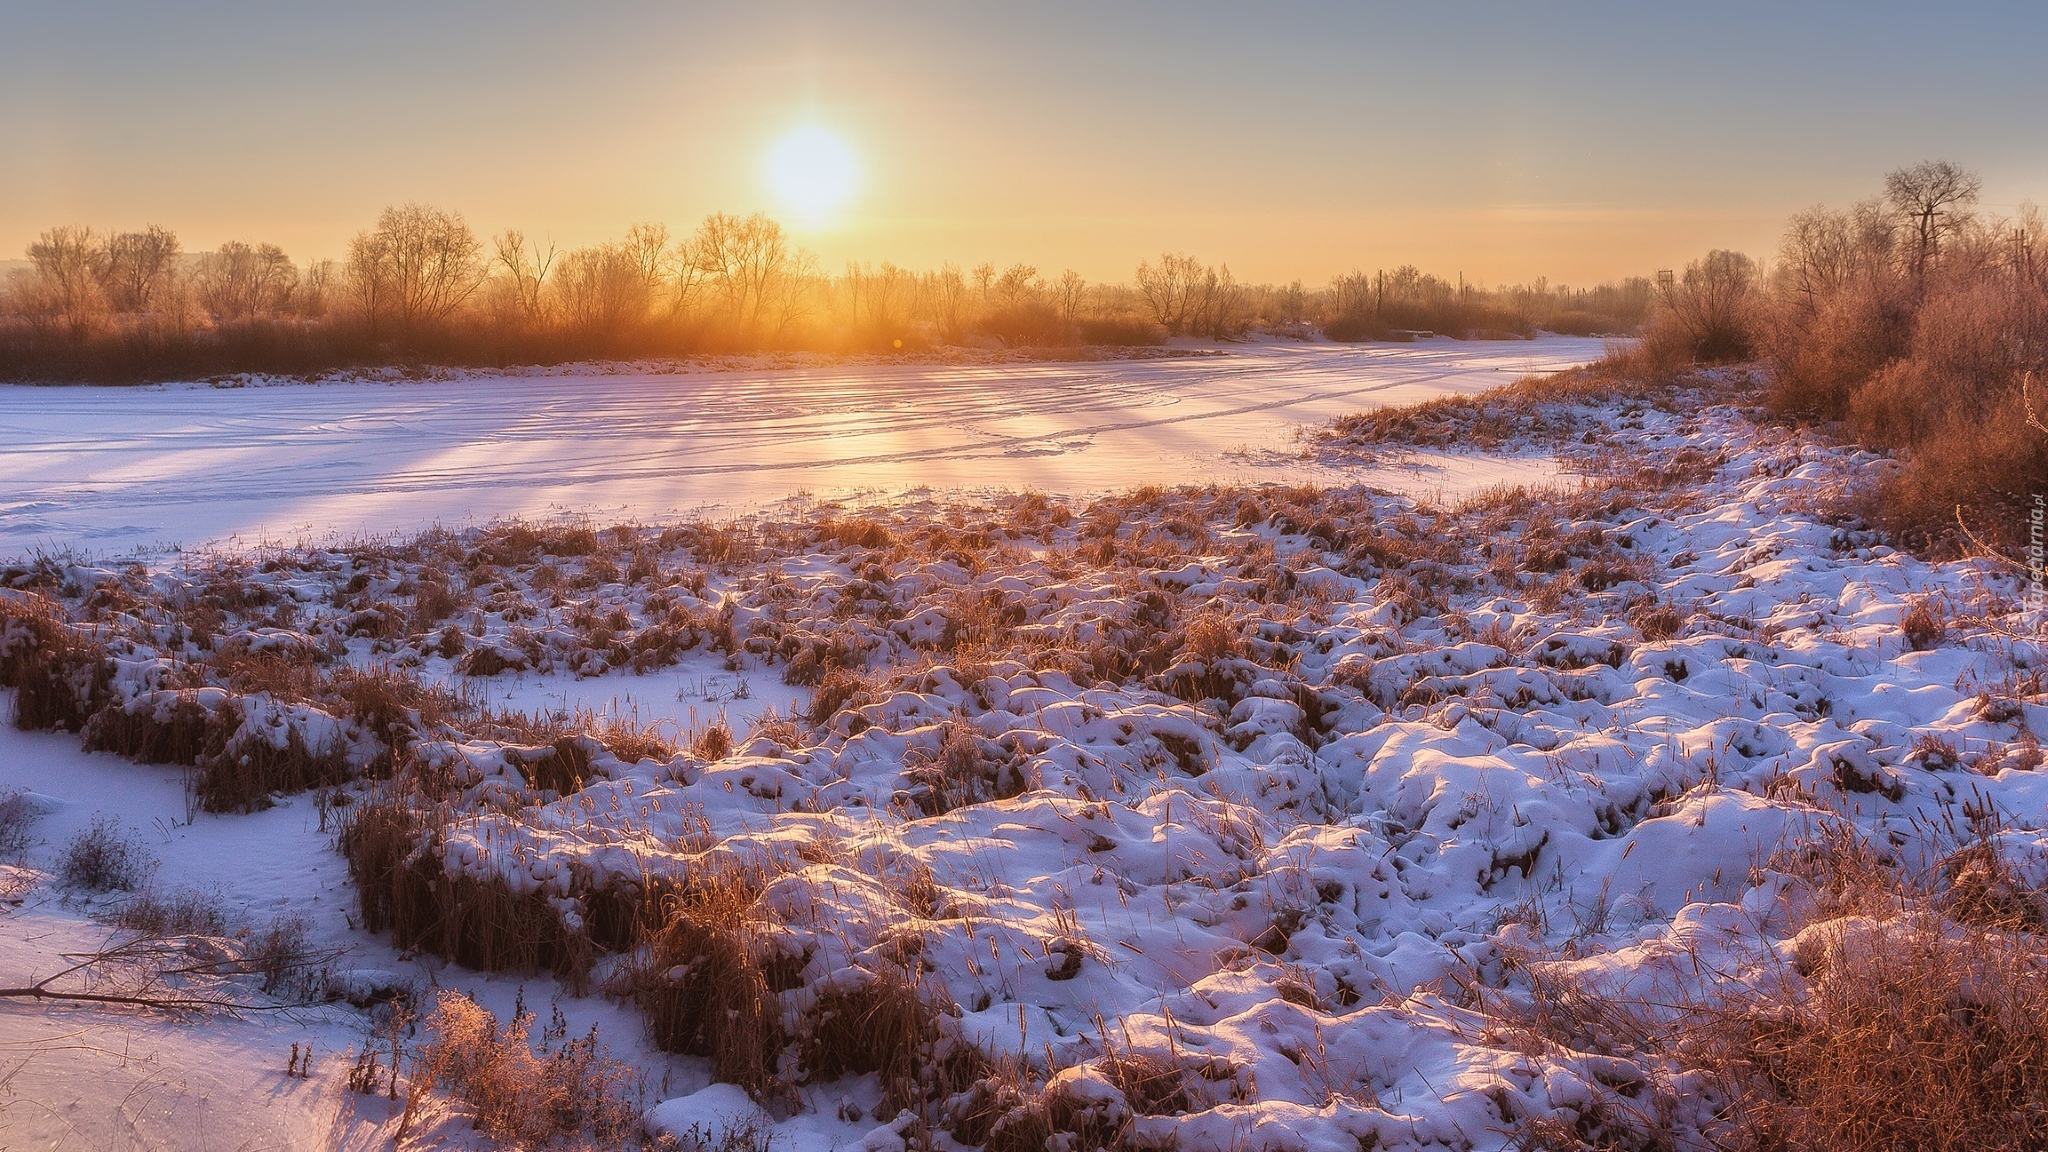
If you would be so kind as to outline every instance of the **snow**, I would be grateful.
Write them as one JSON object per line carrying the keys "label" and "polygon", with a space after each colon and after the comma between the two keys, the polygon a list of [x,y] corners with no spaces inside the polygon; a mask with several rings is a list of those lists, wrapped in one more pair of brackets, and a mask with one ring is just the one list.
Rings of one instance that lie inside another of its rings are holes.
{"label": "snow", "polygon": [[[521,992],[545,1014],[554,994],[578,1035],[596,1023],[607,1042],[618,1041],[659,1081],[671,1062],[637,1049],[638,1022],[601,999],[573,1000],[548,991],[550,982],[486,976],[401,953],[352,927],[353,890],[309,794],[286,799],[258,814],[219,816],[189,811],[180,768],[136,764],[110,754],[81,752],[75,735],[19,732],[11,722],[11,700],[0,699],[0,792],[26,791],[40,811],[24,863],[41,876],[16,907],[0,901],[0,984],[17,986],[65,967],[64,954],[91,951],[116,935],[94,917],[127,894],[88,898],[63,890],[47,875],[70,840],[99,817],[110,817],[156,860],[151,883],[159,892],[193,889],[217,895],[232,924],[248,929],[282,914],[304,917],[314,948],[343,950],[328,969],[339,984],[364,989],[451,987],[466,992],[505,1018]],[[201,1018],[0,1000],[0,1148],[72,1152],[103,1149],[389,1149],[397,1111],[387,1101],[346,1090],[346,1072],[374,1025],[345,1003]],[[460,1116],[436,1115],[428,1123],[435,1147],[468,1147],[471,1141]],[[294,1043],[312,1048],[316,1070],[304,1079],[285,1075]],[[675,1062],[682,1083],[697,1073]]]}
{"label": "snow", "polygon": [[1238,480],[1369,482],[1404,491],[1452,493],[1551,474],[1545,459],[1478,461],[1429,452],[1396,469],[1329,466],[1301,458],[1294,431],[1361,408],[1472,391],[1599,357],[1600,340],[1546,336],[1530,342],[1423,341],[1406,345],[1261,344],[1178,358],[1077,363],[831,368],[753,372],[460,374],[430,380],[220,388],[202,384],[138,388],[0,386],[0,553],[65,545],[122,550],[223,539],[292,541],[571,513],[648,522],[713,506],[747,510],[805,490],[821,498],[847,493],[1002,488],[1082,495],[1140,484]]}
{"label": "snow", "polygon": [[[1840,826],[1931,866],[1964,804],[1995,813],[2019,868],[2048,871],[2048,777],[2029,750],[2042,725],[2043,622],[2020,613],[2012,583],[1984,564],[1920,562],[1815,511],[1820,495],[1872,462],[1866,455],[1712,409],[1631,414],[1633,451],[1709,453],[1713,476],[1692,489],[1588,501],[1509,494],[1456,511],[1362,490],[1329,491],[1290,511],[1272,491],[1121,498],[1035,535],[1016,530],[1015,501],[876,500],[868,512],[898,535],[971,524],[995,540],[889,555],[792,530],[769,561],[715,571],[651,530],[617,546],[660,553],[658,585],[597,575],[600,556],[495,564],[463,567],[465,643],[521,652],[528,672],[465,678],[429,632],[379,639],[348,634],[359,596],[400,601],[428,562],[400,551],[303,553],[240,579],[289,593],[293,620],[230,615],[218,643],[317,651],[359,667],[389,660],[518,708],[589,706],[686,724],[690,707],[732,707],[739,746],[721,758],[593,759],[585,786],[567,797],[526,784],[516,746],[459,732],[422,742],[415,755],[453,785],[453,817],[434,848],[445,871],[550,897],[569,923],[604,879],[687,878],[724,863],[760,869],[763,936],[801,968],[780,1006],[798,1021],[823,991],[859,988],[914,939],[921,976],[955,1005],[948,1036],[1021,1063],[1103,1117],[1131,1120],[1133,1143],[1199,1152],[1512,1147],[1514,1117],[1570,1118],[1652,1071],[1594,1054],[1516,1046],[1460,984],[1516,995],[1524,952],[1609,994],[1665,1000],[1684,981],[1770,978],[1796,946],[1773,853]],[[908,1142],[873,1076],[803,1086],[770,1114],[690,1060],[650,1052],[630,1008],[513,975],[486,976],[403,954],[352,927],[344,869],[307,795],[250,815],[191,815],[178,772],[81,752],[74,737],[0,731],[0,788],[26,788],[44,809],[26,866],[48,872],[61,843],[104,811],[145,835],[164,883],[214,884],[247,923],[289,908],[346,955],[344,979],[467,989],[503,1017],[523,983],[530,1002],[553,1000],[647,1072],[651,1125],[673,1133],[770,1123],[778,1152],[895,1152]],[[388,1132],[388,1108],[334,1087],[365,1023],[342,1005],[215,1025],[0,1002],[0,1052],[28,1054],[0,1126],[7,1147],[366,1145]],[[1163,372],[1181,404],[1225,407],[1261,368],[1299,388],[1349,359],[1414,354],[1412,389],[1441,349],[1259,348],[1216,360],[1045,369],[1048,391]],[[746,709],[809,699],[780,681],[792,650],[853,637],[871,666],[896,675],[789,746],[745,736]],[[1234,648],[1204,657],[1186,642],[1155,676],[1093,681],[1031,645],[1143,647],[1142,614],[1163,605],[1232,619]],[[0,974],[41,970],[104,930],[48,878],[0,918]],[[411,494],[391,467],[365,512],[385,532],[409,521],[529,511],[516,476]],[[149,705],[199,650],[129,606],[115,692]],[[728,611],[737,651],[710,656],[694,622],[680,662],[637,675],[612,666],[616,642]],[[1100,1066],[1108,1047],[1157,1058],[1185,1071],[1186,1106],[1137,1116]],[[153,573],[71,565],[69,602],[174,600],[203,575],[176,565]],[[1062,477],[1078,489],[1219,474],[1130,472],[1140,443],[1103,432]],[[1007,649],[949,650],[966,598],[1000,592],[1018,613]],[[364,738],[325,711],[248,696],[244,722],[274,742],[295,731]],[[917,460],[977,469],[962,487],[1046,471],[1048,456],[1013,474],[937,420],[926,431],[952,445]],[[1947,605],[1952,629],[1931,651],[1910,651],[1898,621],[1918,596]],[[215,393],[173,389],[137,395],[311,405],[367,385]],[[990,775],[948,798],[920,775],[964,740]],[[654,480],[625,470],[552,495],[637,501]],[[281,1079],[284,1048],[311,1038],[326,1057],[310,1083]],[[274,506],[331,531],[350,527],[284,488]],[[387,404],[461,393],[476,381],[387,387]],[[1091,523],[1111,523],[1117,560],[1083,563]],[[1570,539],[1581,549],[1535,577],[1517,563]],[[1637,613],[1659,603],[1681,611],[1677,630],[1653,632]],[[149,1056],[95,1079],[117,1043]],[[579,380],[613,401],[647,382]],[[906,368],[890,387],[930,386],[944,371]],[[227,517],[269,515],[226,488]],[[86,516],[131,517],[113,491]],[[913,875],[930,884],[921,907],[903,895]],[[819,469],[858,487],[852,460]],[[88,1031],[96,1053],[58,1039]]]}

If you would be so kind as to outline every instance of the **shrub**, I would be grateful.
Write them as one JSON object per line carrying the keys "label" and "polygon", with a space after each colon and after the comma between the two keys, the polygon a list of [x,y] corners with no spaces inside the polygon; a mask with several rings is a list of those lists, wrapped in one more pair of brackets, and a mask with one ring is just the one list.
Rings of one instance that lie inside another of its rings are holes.
{"label": "shrub", "polygon": [[319,957],[310,945],[308,922],[303,916],[284,912],[250,935],[245,961],[250,971],[261,977],[263,990],[270,994],[293,999],[306,998],[317,984],[313,967]]}
{"label": "shrub", "polygon": [[76,835],[67,845],[59,862],[58,873],[62,884],[88,892],[131,891],[138,889],[156,866],[156,860],[112,818],[101,815],[95,817],[91,825]]}
{"label": "shrub", "polygon": [[1084,320],[1077,325],[1080,342],[1087,345],[1117,347],[1156,346],[1167,343],[1164,330],[1148,322],[1132,319],[1111,319]]}
{"label": "shrub", "polygon": [[205,936],[222,936],[228,931],[226,914],[219,893],[181,887],[165,895],[152,889],[141,892],[121,907],[113,919],[117,926],[152,936],[196,935]]}
{"label": "shrub", "polygon": [[537,1147],[560,1141],[595,1141],[599,1147],[643,1147],[639,1109],[633,1101],[638,1080],[632,1070],[599,1047],[595,1028],[588,1036],[536,1054],[529,1037],[530,1015],[517,1016],[508,1024],[457,992],[441,991],[423,1025],[425,1039],[414,1062],[401,1136],[426,1092],[443,1085],[473,1109],[476,1128],[489,1137]]}
{"label": "shrub", "polygon": [[17,857],[29,847],[32,838],[31,829],[39,814],[34,803],[25,792],[17,790],[0,792],[0,858]]}

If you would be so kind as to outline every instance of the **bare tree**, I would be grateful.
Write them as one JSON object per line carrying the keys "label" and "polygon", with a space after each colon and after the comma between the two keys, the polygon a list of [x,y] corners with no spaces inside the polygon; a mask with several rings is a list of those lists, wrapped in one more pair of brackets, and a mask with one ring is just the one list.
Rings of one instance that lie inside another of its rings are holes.
{"label": "bare tree", "polygon": [[1044,288],[1036,266],[1019,263],[1011,266],[995,279],[989,293],[991,305],[996,308],[1013,308],[1036,300]]}
{"label": "bare tree", "polygon": [[1184,254],[1164,254],[1156,267],[1148,263],[1140,263],[1135,275],[1137,286],[1157,322],[1173,335],[1185,334],[1206,269],[1196,260]]}
{"label": "bare tree", "polygon": [[668,270],[672,260],[669,231],[665,225],[657,223],[641,223],[630,228],[623,243],[632,256],[648,292],[650,299],[657,294],[668,277]]}
{"label": "bare tree", "polygon": [[902,313],[914,292],[916,285],[915,278],[892,264],[885,262],[879,268],[863,264],[849,263],[842,281],[846,292],[847,314],[850,326],[865,336],[880,337],[897,331],[902,325]]}
{"label": "bare tree", "polygon": [[1857,271],[1859,255],[1856,232],[1851,214],[1817,205],[1792,215],[1782,240],[1776,277],[1786,286],[1807,313],[1813,314],[1839,293]]}
{"label": "bare tree", "polygon": [[1757,278],[1756,262],[1740,252],[1716,250],[1688,265],[1683,276],[1664,291],[1664,302],[1688,336],[1694,358],[1701,361],[1722,361],[1742,358],[1750,353],[1748,315]]}
{"label": "bare tree", "polygon": [[758,337],[771,289],[791,258],[781,226],[763,213],[740,219],[719,212],[705,219],[690,245],[690,254],[700,274],[722,302],[729,321],[743,340]]}
{"label": "bare tree", "polygon": [[508,230],[495,238],[495,263],[505,271],[515,310],[527,324],[537,326],[545,320],[543,291],[558,254],[552,241],[544,252],[537,241],[529,243],[523,233],[515,230]]}
{"label": "bare tree", "polygon": [[164,303],[171,289],[177,260],[181,250],[176,234],[155,224],[141,231],[117,234],[108,241],[101,271],[102,283],[109,304],[115,312],[144,313],[155,311]]}
{"label": "bare tree", "polygon": [[1376,278],[1365,276],[1360,270],[1333,277],[1327,290],[1329,318],[1359,319],[1375,313],[1377,303]]}
{"label": "bare tree", "polygon": [[1234,338],[1241,335],[1249,325],[1250,318],[1246,308],[1246,292],[1236,282],[1227,265],[1214,269],[1205,269],[1189,321],[1194,332],[1215,340]]}
{"label": "bare tree", "polygon": [[485,274],[480,241],[456,213],[417,204],[385,208],[375,229],[359,234],[351,243],[345,271],[352,296],[374,329],[389,325],[407,333],[447,319],[477,290]]}
{"label": "bare tree", "polygon": [[779,339],[810,318],[814,312],[819,293],[819,282],[824,279],[819,272],[816,257],[800,248],[790,256],[765,285],[764,291],[772,308],[773,335]]}
{"label": "bare tree", "polygon": [[285,253],[274,244],[251,245],[232,240],[200,258],[193,272],[193,286],[201,305],[219,323],[238,323],[276,315],[286,309],[298,284],[298,271]]}
{"label": "bare tree", "polygon": [[924,274],[924,293],[932,320],[942,341],[955,344],[965,334],[968,288],[965,279],[957,267],[947,264],[938,272]]}
{"label": "bare tree", "polygon": [[1062,327],[1071,331],[1078,322],[1080,309],[1086,293],[1086,282],[1075,270],[1066,269],[1052,288],[1055,309]]}
{"label": "bare tree", "polygon": [[1296,279],[1288,284],[1275,289],[1272,295],[1273,322],[1289,326],[1302,324],[1306,317],[1308,297],[1300,280]]}
{"label": "bare tree", "polygon": [[329,259],[310,261],[301,272],[298,287],[293,295],[292,311],[301,318],[314,319],[326,315],[330,307],[336,279],[335,261]]}
{"label": "bare tree", "polygon": [[1226,266],[1215,270],[1184,254],[1164,254],[1157,266],[1142,262],[1136,272],[1137,287],[1157,321],[1175,336],[1193,333],[1219,338],[1240,332],[1247,319],[1242,316],[1244,297]]}
{"label": "bare tree", "polygon": [[1937,254],[1942,238],[1964,228],[1971,218],[1966,209],[1975,204],[1982,187],[1980,177],[1948,161],[1924,161],[1909,168],[1896,170],[1885,177],[1886,199],[1911,227],[1915,241],[1912,272],[1916,279],[1922,277]]}
{"label": "bare tree", "polygon": [[43,233],[26,251],[32,267],[27,287],[21,294],[23,310],[38,327],[62,327],[73,340],[85,339],[105,311],[105,295],[101,285],[106,258],[105,242],[92,228],[81,226],[60,226]]}
{"label": "bare tree", "polygon": [[615,243],[577,249],[563,256],[553,282],[566,322],[587,333],[616,334],[645,320],[652,299],[649,284],[643,273],[639,250],[630,243]]}

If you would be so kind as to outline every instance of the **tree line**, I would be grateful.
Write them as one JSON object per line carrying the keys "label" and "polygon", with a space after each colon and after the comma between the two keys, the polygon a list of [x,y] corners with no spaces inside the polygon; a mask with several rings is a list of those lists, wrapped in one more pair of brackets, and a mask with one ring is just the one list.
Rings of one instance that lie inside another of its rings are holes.
{"label": "tree line", "polygon": [[1547,330],[1587,335],[1632,332],[1650,303],[1647,278],[1583,291],[1536,283],[1487,289],[1444,280],[1411,267],[1338,276],[1325,287],[1239,283],[1228,268],[1176,253],[1139,264],[1129,283],[1091,283],[1070,269],[1051,275],[1028,263],[920,270],[863,262],[829,273],[769,216],[714,214],[680,237],[658,222],[635,225],[617,240],[564,251],[515,229],[483,239],[454,211],[408,203],[390,208],[349,242],[344,258],[296,263],[275,244],[234,241],[194,255],[165,227],[113,233],[75,225],[49,229],[27,248],[28,265],[0,284],[0,376],[12,379],[130,380],[241,371],[305,372],[340,367],[423,362],[488,366],[595,358],[786,350],[889,354],[949,346],[1050,349],[1163,343],[1173,337],[1235,341],[1258,331],[1299,338],[1402,339],[1421,333],[1508,339]]}

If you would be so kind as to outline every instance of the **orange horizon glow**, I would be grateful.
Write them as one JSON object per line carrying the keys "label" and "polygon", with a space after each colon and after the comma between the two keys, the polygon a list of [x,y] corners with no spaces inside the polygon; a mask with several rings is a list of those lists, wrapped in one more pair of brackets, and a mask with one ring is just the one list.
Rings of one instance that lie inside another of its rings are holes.
{"label": "orange horizon glow", "polygon": [[[927,12],[904,0],[860,12],[799,1],[753,7],[626,1],[589,11],[450,4],[283,12],[212,3],[178,13],[119,0],[120,20],[53,5],[0,12],[0,38],[25,50],[0,77],[0,260],[12,260],[50,226],[171,227],[191,253],[231,240],[276,242],[299,262],[334,257],[389,204],[416,201],[458,211],[481,236],[512,228],[566,248],[609,241],[647,220],[687,235],[706,214],[768,212],[827,270],[885,261],[910,269],[1020,263],[1117,283],[1163,252],[1185,252],[1252,282],[1321,284],[1340,274],[1407,265],[1485,285],[1535,281],[1588,286],[1679,265],[1716,246],[1769,258],[1788,214],[1816,202],[1843,204],[1876,193],[1886,170],[1939,155],[1984,174],[1986,212],[2008,215],[2048,186],[2048,125],[2013,111],[2048,97],[2043,71],[1998,63],[2031,39],[2008,28],[1989,40],[1959,18],[1915,34],[1847,44],[1830,14],[1611,13],[1599,21],[1502,5],[1465,17],[1403,7],[1301,4],[1281,14],[1184,6]],[[767,178],[771,150],[807,125],[846,145],[836,192],[807,203]]]}

